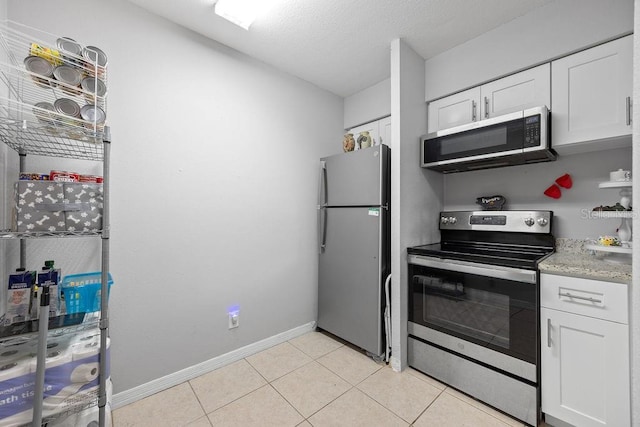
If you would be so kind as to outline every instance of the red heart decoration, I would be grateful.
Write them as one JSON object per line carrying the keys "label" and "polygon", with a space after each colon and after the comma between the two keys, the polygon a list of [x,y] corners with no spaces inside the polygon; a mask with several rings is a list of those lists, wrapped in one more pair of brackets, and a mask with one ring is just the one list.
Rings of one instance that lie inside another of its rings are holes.
{"label": "red heart decoration", "polygon": [[544,191],[544,194],[549,197],[556,199],[559,199],[561,196],[561,191],[559,187],[557,185],[553,184]]}
{"label": "red heart decoration", "polygon": [[564,188],[569,189],[572,187],[572,180],[570,175],[569,174],[565,174],[558,178],[557,178],[555,182],[559,185]]}

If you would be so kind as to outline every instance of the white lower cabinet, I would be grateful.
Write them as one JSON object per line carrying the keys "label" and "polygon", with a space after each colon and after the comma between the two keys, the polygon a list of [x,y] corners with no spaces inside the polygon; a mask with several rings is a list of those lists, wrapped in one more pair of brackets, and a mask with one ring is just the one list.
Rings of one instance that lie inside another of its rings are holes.
{"label": "white lower cabinet", "polygon": [[582,427],[599,426],[630,427],[629,340],[627,318],[627,285],[592,280],[541,274],[541,390],[542,412],[568,424]]}

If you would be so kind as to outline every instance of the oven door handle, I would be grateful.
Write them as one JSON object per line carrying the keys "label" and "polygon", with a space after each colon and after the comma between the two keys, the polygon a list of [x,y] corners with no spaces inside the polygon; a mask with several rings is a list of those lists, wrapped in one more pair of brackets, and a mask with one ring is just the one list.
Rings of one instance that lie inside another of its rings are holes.
{"label": "oven door handle", "polygon": [[449,271],[465,273],[488,277],[492,277],[501,279],[521,282],[535,284],[537,283],[537,275],[536,271],[499,266],[485,265],[456,260],[427,258],[422,256],[410,255],[408,261],[411,265],[412,264]]}

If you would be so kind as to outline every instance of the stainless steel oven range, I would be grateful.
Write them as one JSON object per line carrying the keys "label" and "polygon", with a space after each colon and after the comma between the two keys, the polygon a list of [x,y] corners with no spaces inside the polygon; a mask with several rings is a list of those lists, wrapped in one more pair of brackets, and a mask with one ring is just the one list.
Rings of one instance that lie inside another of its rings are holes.
{"label": "stainless steel oven range", "polygon": [[539,404],[539,284],[538,263],[554,251],[554,238],[551,231],[553,213],[549,211],[460,211],[440,213],[441,243],[408,248],[409,307],[408,314],[408,357],[409,365],[531,425],[537,425],[540,417]]}

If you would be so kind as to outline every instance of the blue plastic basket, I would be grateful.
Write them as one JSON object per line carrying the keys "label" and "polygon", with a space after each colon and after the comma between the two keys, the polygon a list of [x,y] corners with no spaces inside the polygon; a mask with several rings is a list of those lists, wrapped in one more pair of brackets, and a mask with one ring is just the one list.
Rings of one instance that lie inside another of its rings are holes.
{"label": "blue plastic basket", "polygon": [[[62,281],[62,290],[65,300],[67,313],[94,312],[100,310],[101,306],[101,272],[84,273],[74,274],[65,276]],[[113,284],[112,276],[108,272],[108,288],[110,294],[110,289]]]}

